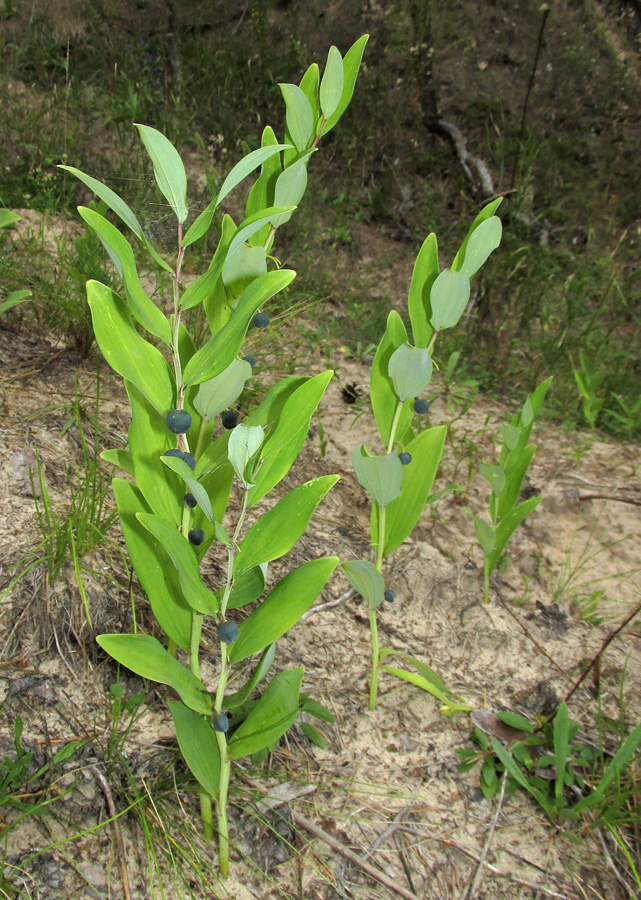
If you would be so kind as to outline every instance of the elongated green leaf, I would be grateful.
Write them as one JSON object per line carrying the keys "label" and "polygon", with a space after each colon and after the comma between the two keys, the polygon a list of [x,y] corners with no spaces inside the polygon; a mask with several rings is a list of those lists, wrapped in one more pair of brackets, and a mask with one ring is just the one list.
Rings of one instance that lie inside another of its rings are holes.
{"label": "elongated green leaf", "polygon": [[319,89],[320,75],[318,63],[314,63],[309,66],[300,82],[300,87],[307,98],[312,109],[313,120],[316,122],[320,116],[319,97]]}
{"label": "elongated green leaf", "polygon": [[179,458],[163,455],[160,460],[165,466],[177,474],[182,480],[197,502],[198,506],[209,520],[213,522],[214,518],[210,500],[204,488],[194,476],[193,472],[189,465],[183,460]]}
{"label": "elongated green leaf", "polygon": [[184,704],[177,701],[170,701],[169,705],[180,750],[188,767],[204,790],[212,797],[218,798],[219,792],[221,761],[217,739],[210,722]]}
{"label": "elongated green leaf", "polygon": [[[408,465],[403,467],[403,478],[400,495],[386,506],[384,555],[388,556],[401,546],[417,524],[429,499],[440,461],[447,431],[446,426],[436,426],[422,432],[405,446],[406,452],[410,453],[412,460]],[[371,533],[373,545],[378,544],[378,508],[373,506],[371,517]]]}
{"label": "elongated green leaf", "polygon": [[216,201],[214,198],[201,212],[183,237],[183,247],[189,246],[197,241],[205,235],[210,228],[216,208]]}
{"label": "elongated green leaf", "polygon": [[278,176],[275,187],[275,197],[274,201],[276,207],[291,207],[292,211],[271,219],[271,224],[277,227],[284,225],[291,217],[295,208],[299,205],[307,186],[307,163],[311,154],[308,153],[288,167]]}
{"label": "elongated green leaf", "polygon": [[193,402],[194,406],[205,419],[211,419],[232,405],[238,398],[244,389],[246,381],[251,377],[252,369],[250,363],[235,357],[223,372],[211,379],[200,384]]}
{"label": "elongated green leaf", "polygon": [[590,808],[602,800],[607,789],[614,779],[618,778],[628,765],[641,743],[641,722],[630,733],[620,745],[614,756],[610,761],[595,791],[578,801],[573,808],[574,812],[579,812],[586,808]]}
{"label": "elongated green leaf", "polygon": [[[388,446],[393,422],[399,401],[388,371],[389,361],[393,353],[407,341],[407,333],[402,320],[396,311],[392,310],[388,317],[386,331],[378,346],[371,369],[370,396],[376,423],[384,446]],[[408,400],[405,404],[396,429],[396,435],[403,435],[407,429],[412,417],[412,402]]]}
{"label": "elongated green leaf", "polygon": [[343,60],[343,87],[340,101],[336,109],[326,122],[323,128],[323,135],[327,134],[338,122],[351,102],[365,46],[369,38],[367,34],[360,37],[347,52]]}
{"label": "elongated green leaf", "polygon": [[496,537],[495,532],[491,525],[481,518],[474,516],[474,522],[475,532],[477,539],[481,545],[484,555],[488,558],[496,546]]}
{"label": "elongated green leaf", "polygon": [[255,474],[255,485],[249,493],[248,506],[251,507],[270,491],[287,473],[301,449],[307,437],[310,421],[333,374],[330,370],[307,380],[286,400],[275,424],[268,434],[260,454],[261,466]]}
{"label": "elongated green leaf", "polygon": [[329,51],[319,93],[320,105],[324,118],[329,119],[337,109],[342,97],[344,80],[343,61],[340,53],[336,47],[332,46]]}
{"label": "elongated green leaf", "polygon": [[20,220],[21,218],[20,216],[12,211],[5,208],[1,208],[0,211],[0,228],[8,227],[10,225]]}
{"label": "elongated green leaf", "polygon": [[275,383],[269,390],[259,405],[247,415],[244,421],[245,425],[257,425],[266,426],[277,421],[286,404],[295,391],[311,379],[307,376],[288,376]]}
{"label": "elongated green leaf", "polygon": [[291,144],[275,144],[261,147],[249,153],[234,166],[225,179],[216,200],[217,207],[227,195],[250,174],[261,165],[275,155],[279,154],[283,150],[291,149]]}
{"label": "elongated green leaf", "polygon": [[408,344],[404,344],[392,353],[389,361],[388,370],[396,394],[401,401],[415,398],[425,391],[429,384],[432,376],[432,359],[426,348],[413,347]]}
{"label": "elongated green leaf", "polygon": [[480,474],[488,483],[494,495],[497,496],[503,491],[506,485],[506,475],[500,465],[490,465],[482,462],[479,467]]}
{"label": "elongated green leaf", "polygon": [[339,561],[337,557],[327,557],[313,560],[302,565],[277,582],[267,597],[250,615],[241,625],[238,639],[230,647],[228,653],[230,661],[235,663],[263,650],[267,645],[273,643],[290,629],[311,606],[323,588]]}
{"label": "elongated green leaf", "polygon": [[182,515],[182,504],[184,492],[177,476],[170,474],[163,464],[161,457],[167,450],[175,449],[175,438],[166,426],[166,412],[159,413],[136,386],[126,380],[125,385],[129,397],[132,416],[128,434],[129,448],[131,455],[136,483],[152,511],[157,515],[179,526]]}
{"label": "elongated green leaf", "polygon": [[267,252],[264,246],[250,246],[246,244],[241,244],[232,255],[227,257],[222,269],[222,279],[229,296],[234,299],[239,297],[252,281],[266,273],[267,269]]}
{"label": "elongated green leaf", "polygon": [[434,330],[438,332],[456,325],[465,311],[470,295],[470,283],[468,275],[445,268],[435,280],[430,291],[430,304],[432,313],[431,324]]}
{"label": "elongated green leaf", "polygon": [[[275,154],[264,161],[261,167],[261,171],[250,192],[247,200],[245,214],[247,218],[274,205],[274,185],[282,170],[281,155]],[[270,248],[268,240],[270,234],[271,224],[268,223],[248,239],[250,245],[263,246],[268,252]],[[274,147],[279,143],[271,126],[266,126],[261,137],[261,147]],[[284,155],[291,153],[296,155],[296,150],[291,144],[288,150],[284,150]]]}
{"label": "elongated green leaf", "polygon": [[381,661],[388,656],[392,656],[399,657],[415,668],[418,674],[430,682],[443,693],[452,695],[452,693],[444,682],[431,667],[415,657],[409,654],[389,648],[385,648],[380,654]]}
{"label": "elongated green leaf", "polygon": [[279,85],[286,107],[286,116],[287,130],[296,149],[300,152],[304,152],[307,148],[313,133],[314,124],[312,108],[304,92],[295,84],[283,83]]}
{"label": "elongated green leaf", "polygon": [[229,460],[237,476],[247,489],[254,486],[248,479],[247,467],[250,461],[255,458],[264,441],[264,429],[260,426],[247,426],[240,424],[234,428],[228,443],[228,454]]}
{"label": "elongated green leaf", "polygon": [[436,235],[432,232],[425,240],[418,253],[414,267],[408,295],[408,310],[411,324],[414,343],[417,347],[426,348],[434,330],[430,323],[431,316],[430,293],[433,284],[439,274],[438,248]]}
{"label": "elongated green leaf", "polygon": [[143,513],[139,513],[137,517],[139,521],[161,544],[170,558],[177,571],[184,597],[191,608],[202,614],[215,616],[219,610],[219,605],[214,593],[208,590],[204,584],[193,547],[183,535],[173,526],[168,522],[154,515]]}
{"label": "elongated green leaf", "polygon": [[8,310],[25,302],[31,298],[32,294],[31,290],[21,289],[10,293],[5,301],[0,302],[0,315],[8,311]]}
{"label": "elongated green leaf", "polygon": [[224,697],[223,708],[230,710],[236,709],[242,706],[250,696],[257,685],[270,671],[274,661],[276,644],[272,644],[265,648],[248,681],[237,691]]}
{"label": "elongated green leaf", "polygon": [[476,217],[471,226],[464,241],[456,255],[451,267],[453,271],[459,271],[463,263],[468,243],[471,236],[477,228],[494,214],[502,202],[502,198],[497,198],[485,206]]}
{"label": "elongated green leaf", "polygon": [[442,703],[448,705],[452,699],[431,681],[419,674],[395,667],[384,665],[380,667],[385,671],[422,689],[436,698]]}
{"label": "elongated green leaf", "polygon": [[275,206],[270,208],[264,209],[250,216],[241,223],[235,233],[230,244],[228,252],[228,257],[232,256],[235,251],[244,243],[247,241],[264,226],[268,224],[277,227],[284,221],[288,219],[295,208],[291,206]]}
{"label": "elongated green leaf", "polygon": [[495,529],[496,541],[489,560],[490,568],[490,572],[494,571],[507,544],[513,533],[525,518],[539,505],[542,500],[542,496],[535,496],[521,503],[507,516],[499,522]]}
{"label": "elongated green leaf", "polygon": [[156,181],[160,190],[174,211],[179,222],[183,223],[187,220],[188,210],[186,199],[187,181],[183,162],[178,152],[168,139],[160,132],[151,127],[136,123],[141,138],[152,161]]}
{"label": "elongated green leaf", "polygon": [[165,414],[173,408],[174,384],[168,365],[160,352],[137,333],[125,304],[115,293],[101,283],[92,280],[87,283],[87,297],[91,311],[95,335],[99,347],[109,365],[124,378],[132,382],[149,400],[158,411]]}
{"label": "elongated green leaf", "polygon": [[498,497],[496,502],[497,518],[500,521],[508,516],[518,501],[524,479],[535,452],[535,445],[529,445],[522,449],[520,439],[517,447],[507,456],[502,455],[501,467],[505,473],[505,487]]}
{"label": "elongated green leaf", "polygon": [[286,287],[295,277],[295,272],[288,270],[278,270],[267,273],[254,281],[242,295],[228,323],[192,357],[184,371],[184,382],[188,385],[196,385],[213,378],[227,368],[238,353],[251,319],[258,308],[277,293]]}
{"label": "elongated green leaf", "polygon": [[371,562],[364,560],[350,560],[340,564],[344,574],[351,585],[366,601],[370,610],[376,609],[384,601],[385,583],[382,575]]}
{"label": "elongated green leaf", "polygon": [[117,661],[142,677],[159,683],[168,685],[175,689],[185,705],[195,711],[204,715],[211,715],[212,709],[211,698],[206,694],[204,685],[190,670],[182,665],[154,638],[148,635],[107,634],[96,637],[98,644]]}
{"label": "elongated green leaf", "polygon": [[149,509],[137,487],[129,482],[116,478],[111,482],[128,553],[137,577],[150,602],[154,616],[167,635],[180,647],[187,650],[190,644],[192,611],[185,602],[177,574],[161,544],[153,536],[137,519],[137,513],[148,513]]}
{"label": "elongated green leaf", "polygon": [[120,261],[122,274],[129,306],[134,317],[142,326],[169,346],[172,342],[171,327],[166,317],[145,292],[138,277],[133,250],[130,244],[117,228],[97,212],[84,207],[78,207],[81,216],[111,248]]}
{"label": "elongated green leaf", "polygon": [[554,809],[543,792],[530,783],[510,753],[496,737],[492,736],[491,741],[494,752],[510,775],[520,786],[526,790],[536,799],[548,816],[553,817]]}
{"label": "elongated green leaf", "polygon": [[278,502],[270,511],[266,513],[250,528],[242,542],[234,563],[234,572],[235,576],[260,563],[274,560],[289,552],[305,531],[314,512],[323,497],[338,480],[338,475],[322,476],[297,487]]}
{"label": "elongated green leaf", "polygon": [[363,443],[352,453],[352,461],[357,478],[362,487],[367,491],[380,507],[384,507],[399,496],[404,476],[402,464],[396,454],[392,453],[382,456],[369,456]]}
{"label": "elongated green leaf", "polygon": [[100,456],[105,462],[116,466],[134,478],[134,470],[130,452],[123,448],[116,448],[101,452]]}
{"label": "elongated green leaf", "polygon": [[224,262],[224,258],[220,258],[214,268],[210,267],[207,271],[194,280],[184,292],[180,300],[181,309],[186,310],[194,307],[207,300],[213,293],[217,283],[221,276]]}
{"label": "elongated green leaf", "polygon": [[256,705],[228,742],[228,758],[237,759],[254,753],[271,746],[291,727],[298,715],[300,689],[304,672],[301,667],[277,674],[269,684]]}
{"label": "elongated green leaf", "polygon": [[563,796],[565,785],[565,780],[566,766],[569,749],[569,717],[567,704],[563,701],[559,706],[554,721],[553,731],[554,737],[554,753],[556,773],[555,790],[555,800],[558,808],[565,805]]}
{"label": "elongated green leaf", "polygon": [[499,246],[502,234],[502,222],[497,216],[492,216],[479,224],[466,241],[464,259],[459,271],[465,274],[471,279],[485,262],[494,249]]}

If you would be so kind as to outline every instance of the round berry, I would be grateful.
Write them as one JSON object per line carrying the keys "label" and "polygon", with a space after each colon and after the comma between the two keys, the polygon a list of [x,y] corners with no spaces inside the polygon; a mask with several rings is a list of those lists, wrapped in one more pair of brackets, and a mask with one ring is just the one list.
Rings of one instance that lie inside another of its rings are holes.
{"label": "round berry", "polygon": [[232,621],[223,621],[217,625],[217,634],[220,641],[226,644],[229,644],[237,640],[239,632],[238,625]]}
{"label": "round berry", "polygon": [[238,415],[234,410],[228,409],[223,412],[221,416],[221,420],[222,424],[225,429],[230,430],[236,427],[238,423]]}
{"label": "round berry", "polygon": [[250,365],[253,369],[257,364],[256,360],[254,356],[250,354],[246,354],[242,359],[250,364]]}
{"label": "round berry", "polygon": [[177,409],[168,413],[166,417],[166,423],[169,430],[175,434],[185,434],[191,426],[192,420],[191,415],[185,409]]}
{"label": "round berry", "polygon": [[384,593],[384,600],[390,603],[394,602],[395,598],[396,598],[396,594],[393,590],[389,589],[386,589]]}
{"label": "round berry", "polygon": [[188,539],[190,543],[196,546],[203,544],[205,537],[203,529],[193,529],[189,531]]}
{"label": "round berry", "polygon": [[214,719],[213,726],[215,731],[222,733],[228,732],[229,727],[229,720],[226,714],[218,714]]}
{"label": "round berry", "polygon": [[196,460],[192,453],[183,453],[183,457],[184,461],[188,464],[192,471],[195,470],[196,464]]}
{"label": "round berry", "polygon": [[425,399],[419,398],[414,401],[414,410],[417,414],[421,415],[425,415],[429,412],[430,406],[429,402]]}
{"label": "round berry", "polygon": [[186,493],[184,499],[184,506],[190,509],[197,507],[197,502],[195,498],[192,493]]}
{"label": "round berry", "polygon": [[401,452],[399,455],[399,459],[402,465],[406,466],[411,462],[412,458],[411,454],[407,452]]}
{"label": "round berry", "polygon": [[257,328],[266,328],[269,324],[270,320],[268,315],[263,312],[259,312],[254,315],[251,321],[251,325]]}
{"label": "round berry", "polygon": [[166,451],[163,455],[167,457],[182,459],[184,460],[185,454],[180,449],[175,448]]}

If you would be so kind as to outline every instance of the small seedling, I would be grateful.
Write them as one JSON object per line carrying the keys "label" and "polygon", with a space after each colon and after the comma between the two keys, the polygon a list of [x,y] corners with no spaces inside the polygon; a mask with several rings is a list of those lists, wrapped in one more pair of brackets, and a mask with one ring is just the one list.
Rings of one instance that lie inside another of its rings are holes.
{"label": "small seedling", "polygon": [[[270,674],[277,642],[314,603],[339,561],[333,556],[312,559],[280,578],[233,632],[222,632],[218,683],[212,692],[200,678],[200,653],[203,618],[209,615],[228,629],[227,611],[259,602],[265,592],[269,563],[287,554],[305,531],[316,508],[339,477],[322,476],[293,489],[246,529],[247,513],[287,475],[302,447],[312,419],[333,372],[286,379],[272,386],[267,396],[239,425],[235,405],[253,371],[242,348],[249,326],[267,327],[270,316],[258,311],[293,280],[295,272],[278,268],[272,250],[277,230],[289,221],[306,190],[307,166],[322,137],[334,127],[351,101],[367,36],[362,36],[344,57],[332,46],[322,79],[317,65],[310,66],[299,85],[280,85],[286,108],[286,130],[282,144],[268,125],[259,146],[233,166],[213,200],[188,228],[187,176],[179,153],[164,135],[147,125],[136,126],[152,163],[156,184],[176,216],[176,255],[168,262],[151,243],[129,205],[102,182],[71,167],[63,166],[100,197],[150,254],[171,285],[173,311],[168,318],[146,293],[138,274],[133,249],[123,232],[96,210],[80,207],[80,214],[102,240],[124,283],[123,297],[97,281],[88,282],[87,293],[97,343],[105,359],[124,380],[131,406],[128,450],[108,455],[130,478],[113,480],[113,493],[132,564],[167,641],[142,633],[100,635],[98,644],[117,661],[143,677],[171,687],[181,699],[169,701],[179,747],[199,787],[204,836],[213,838],[212,799],[217,811],[220,876],[227,876],[229,855],[227,801],[233,760],[269,752],[301,714],[302,667],[281,671],[268,682],[257,700],[250,695]],[[218,223],[219,243],[206,271],[181,293],[181,274],[186,252],[209,232],[218,208],[234,188],[258,170],[239,225],[227,214]],[[210,335],[200,347],[185,328],[185,312],[202,305]],[[220,556],[226,576],[214,590],[204,580],[200,565],[210,549]],[[178,433],[178,448],[166,422],[167,411],[189,413],[192,427]],[[234,489],[242,496],[228,533],[222,522]],[[189,653],[189,668],[178,662],[177,647]],[[241,680],[230,693],[227,688],[233,678]],[[185,504],[187,490],[198,505]],[[224,429],[215,433],[219,416]]]}

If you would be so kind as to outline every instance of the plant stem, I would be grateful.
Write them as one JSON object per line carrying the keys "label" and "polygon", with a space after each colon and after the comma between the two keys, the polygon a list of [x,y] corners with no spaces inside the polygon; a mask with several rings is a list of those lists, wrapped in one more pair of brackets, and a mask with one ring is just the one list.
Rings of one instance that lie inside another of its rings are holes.
{"label": "plant stem", "polygon": [[205,792],[200,792],[199,796],[200,802],[201,817],[203,825],[203,836],[205,840],[209,841],[213,840],[213,823],[212,798]]}
{"label": "plant stem", "polygon": [[372,647],[372,663],[370,687],[369,702],[369,706],[370,710],[376,710],[377,698],[379,666],[379,649],[377,628],[376,609],[370,609],[369,613],[369,617]]}
{"label": "plant stem", "polygon": [[387,451],[388,454],[392,452],[394,444],[396,432],[400,418],[404,405],[404,401],[399,401],[395,413],[391,428]]}
{"label": "plant stem", "polygon": [[484,602],[489,604],[489,561],[488,557],[485,557],[484,562]]}

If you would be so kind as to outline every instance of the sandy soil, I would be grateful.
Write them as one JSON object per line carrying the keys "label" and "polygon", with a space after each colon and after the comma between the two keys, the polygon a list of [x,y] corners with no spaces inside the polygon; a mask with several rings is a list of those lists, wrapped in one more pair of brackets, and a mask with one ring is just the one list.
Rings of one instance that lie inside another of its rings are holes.
{"label": "sandy soil", "polygon": [[[0,831],[6,826],[5,877],[23,885],[24,897],[125,897],[122,869],[127,869],[131,898],[170,896],[253,898],[288,896],[316,900],[335,898],[463,897],[473,881],[493,823],[497,821],[475,896],[486,898],[627,896],[609,868],[599,834],[582,823],[565,831],[552,825],[530,798],[520,792],[505,798],[501,807],[482,798],[478,770],[460,775],[456,750],[470,746],[470,715],[443,716],[435,698],[384,673],[378,710],[367,710],[369,635],[365,605],[337,575],[318,602],[340,604],[315,612],[278,644],[277,666],[305,665],[305,688],[335,712],[336,724],[322,726],[329,746],[319,751],[295,727],[265,770],[255,773],[244,759],[236,766],[231,830],[235,862],[228,884],[216,885],[206,866],[216,856],[198,837],[195,795],[184,789],[184,772],[175,757],[164,694],[122,671],[125,698],[141,690],[150,702],[125,737],[110,751],[110,687],[117,671],[94,644],[94,634],[131,627],[130,583],[118,554],[122,543],[117,526],[85,563],[82,577],[94,628],[88,626],[72,565],[66,562],[55,585],[47,586],[43,565],[33,567],[3,595],[0,628],[1,755],[12,755],[15,720],[23,718],[25,747],[33,752],[34,770],[72,738],[88,742],[74,756],[28,786],[37,800],[52,801],[45,815],[26,818],[12,829],[18,810],[0,808]],[[507,564],[494,583],[490,605],[482,603],[482,559],[470,513],[487,509],[487,487],[478,474],[479,461],[493,456],[501,424],[515,411],[481,396],[452,426],[436,489],[456,480],[467,488],[461,495],[447,494],[424,514],[411,539],[396,553],[385,575],[399,596],[379,611],[381,644],[413,654],[431,665],[451,689],[479,710],[512,710],[534,718],[564,697],[610,631],[640,602],[637,577],[641,547],[639,448],[596,435],[576,434],[550,424],[535,425],[536,454],[527,485],[545,498],[511,542]],[[28,472],[38,453],[54,509],[63,510],[69,502],[65,465],[82,462],[77,426],[68,427],[77,362],[39,335],[36,341],[12,327],[11,320],[0,327],[1,396],[0,475],[4,512],[0,526],[1,587],[7,588],[40,538]],[[368,362],[348,358],[334,347],[335,375],[314,426],[300,460],[275,493],[322,473],[338,472],[342,479],[321,506],[308,533],[286,559],[273,566],[272,577],[309,558],[334,552],[343,559],[368,554],[369,508],[348,462],[353,448],[363,441],[377,448],[367,408]],[[601,708],[618,719],[621,699],[628,728],[640,718],[638,629],[633,624],[610,643],[601,665]],[[113,446],[126,435],[128,413],[122,386],[101,367],[100,445]],[[585,739],[598,741],[596,700],[588,679],[570,702]],[[118,819],[122,851],[108,818],[127,809],[138,790],[159,862],[151,876],[141,820],[134,809]],[[300,816],[392,880],[393,892],[306,828]],[[97,384],[91,364],[79,363],[79,392],[83,408],[90,414]],[[171,834],[205,860],[199,872],[180,860]],[[147,602],[134,583],[138,627],[153,628]],[[430,425],[455,419],[442,397],[433,403]],[[601,622],[585,620],[585,598],[603,590],[596,612]],[[321,370],[321,356],[300,346],[298,364]],[[216,657],[205,660],[204,679],[215,681]],[[342,389],[355,385],[356,403],[347,404]],[[187,873],[187,887],[170,863],[173,852],[177,869]],[[258,800],[267,788],[275,799],[266,805]]]}

